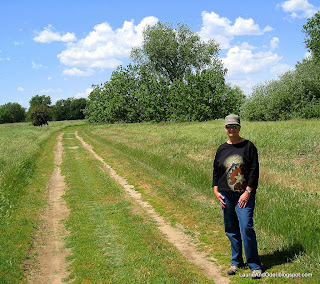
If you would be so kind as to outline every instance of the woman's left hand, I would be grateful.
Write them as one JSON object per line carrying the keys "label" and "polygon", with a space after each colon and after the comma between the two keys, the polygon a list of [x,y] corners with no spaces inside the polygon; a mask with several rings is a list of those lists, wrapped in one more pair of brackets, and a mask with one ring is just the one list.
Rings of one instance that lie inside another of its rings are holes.
{"label": "woman's left hand", "polygon": [[248,202],[250,197],[250,193],[246,191],[240,196],[240,197],[238,201],[239,208],[245,208]]}

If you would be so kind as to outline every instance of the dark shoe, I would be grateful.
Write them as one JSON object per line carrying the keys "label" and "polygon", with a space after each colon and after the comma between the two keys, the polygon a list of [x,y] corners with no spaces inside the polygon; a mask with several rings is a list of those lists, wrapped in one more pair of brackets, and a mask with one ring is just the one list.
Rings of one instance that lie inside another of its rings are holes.
{"label": "dark shoe", "polygon": [[238,266],[234,265],[232,265],[229,269],[227,273],[229,275],[235,275],[238,269]]}
{"label": "dark shoe", "polygon": [[261,278],[262,270],[260,269],[256,270],[252,270],[252,279],[260,279]]}

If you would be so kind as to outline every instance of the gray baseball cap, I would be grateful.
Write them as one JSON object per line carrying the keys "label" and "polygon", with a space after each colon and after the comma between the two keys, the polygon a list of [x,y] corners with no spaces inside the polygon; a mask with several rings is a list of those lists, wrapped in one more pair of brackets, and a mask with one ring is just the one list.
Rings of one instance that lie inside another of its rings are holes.
{"label": "gray baseball cap", "polygon": [[234,114],[231,114],[225,117],[225,125],[231,124],[236,125],[240,125],[240,117],[238,115]]}

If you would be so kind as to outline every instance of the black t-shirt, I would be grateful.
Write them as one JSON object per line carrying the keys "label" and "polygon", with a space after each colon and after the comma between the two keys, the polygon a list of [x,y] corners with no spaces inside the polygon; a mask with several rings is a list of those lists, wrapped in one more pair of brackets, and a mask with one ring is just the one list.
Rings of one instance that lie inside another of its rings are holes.
{"label": "black t-shirt", "polygon": [[252,187],[254,192],[258,186],[259,172],[258,151],[252,142],[248,140],[245,140],[237,144],[231,144],[225,143],[219,146],[216,153],[213,166],[213,186],[218,186],[218,190],[221,191],[244,192],[247,186]]}

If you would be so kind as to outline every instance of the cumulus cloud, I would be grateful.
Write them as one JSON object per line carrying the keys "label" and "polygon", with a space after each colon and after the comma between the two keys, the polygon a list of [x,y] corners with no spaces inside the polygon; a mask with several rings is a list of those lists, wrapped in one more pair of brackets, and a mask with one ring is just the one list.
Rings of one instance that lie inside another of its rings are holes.
{"label": "cumulus cloud", "polygon": [[71,69],[65,69],[63,72],[64,75],[73,76],[79,76],[83,77],[87,76],[91,76],[94,72],[92,69],[88,69],[85,71],[81,70],[77,68],[73,68]]}
{"label": "cumulus cloud", "polygon": [[[114,68],[122,63],[121,59],[129,56],[131,51],[132,47],[136,47],[142,44],[143,36],[143,29],[148,25],[153,25],[158,22],[158,19],[154,17],[145,17],[138,25],[134,25],[134,21],[125,21],[122,27],[115,30],[106,22],[96,25],[90,33],[84,38],[74,43],[69,43],[66,50],[62,51],[58,56],[60,62],[67,66],[90,68]],[[70,69],[75,71],[74,73],[76,76],[77,72],[75,69]]]}
{"label": "cumulus cloud", "polygon": [[69,42],[77,41],[76,40],[76,35],[75,37],[74,33],[69,33],[62,34],[58,32],[55,32],[53,26],[51,25],[47,26],[49,27],[44,28],[44,30],[38,33],[38,35],[33,38],[34,41],[42,43],[50,43],[54,41]]}
{"label": "cumulus cloud", "polygon": [[308,2],[308,0],[289,0],[284,2],[281,6],[284,11],[287,12],[292,13],[289,15],[293,18],[307,18],[311,17],[317,12],[317,8],[313,5]]}
{"label": "cumulus cloud", "polygon": [[271,49],[277,49],[279,47],[279,43],[280,41],[278,37],[273,37],[271,41],[270,40],[270,45]]}
{"label": "cumulus cloud", "polygon": [[19,87],[18,86],[17,91],[22,92],[24,91],[24,88],[23,87]]}
{"label": "cumulus cloud", "polygon": [[228,50],[226,57],[222,59],[224,65],[228,70],[228,75],[231,76],[235,74],[247,74],[257,72],[271,65],[277,64],[281,59],[278,55],[269,51],[259,51],[255,53],[250,49],[241,48],[240,46],[234,46]]}
{"label": "cumulus cloud", "polygon": [[261,35],[274,29],[269,26],[264,27],[266,28],[261,29],[259,25],[255,23],[253,19],[244,19],[239,17],[235,20],[234,24],[228,19],[220,16],[214,12],[209,13],[205,11],[202,14],[202,19],[203,25],[199,33],[200,37],[205,40],[213,39],[219,43],[222,49],[226,49],[230,48],[230,42],[235,36],[252,35]]}

